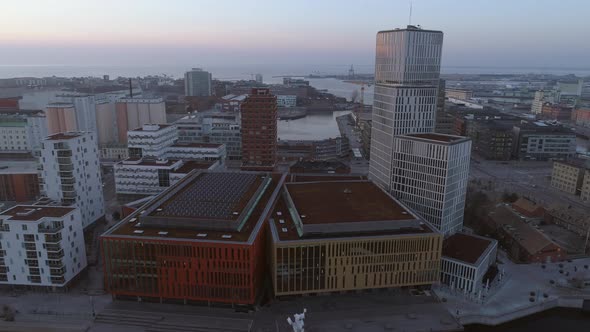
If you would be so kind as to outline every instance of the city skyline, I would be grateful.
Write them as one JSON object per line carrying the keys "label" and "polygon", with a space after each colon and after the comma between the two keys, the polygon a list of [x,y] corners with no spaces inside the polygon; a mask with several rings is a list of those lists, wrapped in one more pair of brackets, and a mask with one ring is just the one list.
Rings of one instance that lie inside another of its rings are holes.
{"label": "city skyline", "polygon": [[[158,65],[215,66],[229,62],[233,65],[272,64],[293,64],[340,65],[349,64],[370,65],[374,60],[375,31],[405,27],[409,22],[409,1],[377,1],[366,3],[325,1],[318,3],[303,1],[290,3],[263,1],[245,5],[238,2],[211,3],[179,1],[78,2],[62,1],[58,5],[39,1],[22,1],[4,6],[5,18],[0,33],[3,55],[0,65]],[[442,66],[471,66],[516,67],[522,66],[583,67],[590,53],[590,45],[579,42],[590,27],[584,18],[586,3],[575,1],[560,1],[565,8],[579,8],[566,14],[558,14],[552,1],[413,1],[412,24],[420,24],[425,28],[445,31],[446,46],[442,58]],[[560,22],[552,26],[546,22]]]}

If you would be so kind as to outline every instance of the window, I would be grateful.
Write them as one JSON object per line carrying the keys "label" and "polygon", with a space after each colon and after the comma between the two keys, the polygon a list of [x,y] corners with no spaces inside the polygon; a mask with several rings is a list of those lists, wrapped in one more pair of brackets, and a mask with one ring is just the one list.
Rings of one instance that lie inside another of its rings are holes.
{"label": "window", "polygon": [[22,230],[26,230],[25,231],[27,230],[27,225],[22,225]]}

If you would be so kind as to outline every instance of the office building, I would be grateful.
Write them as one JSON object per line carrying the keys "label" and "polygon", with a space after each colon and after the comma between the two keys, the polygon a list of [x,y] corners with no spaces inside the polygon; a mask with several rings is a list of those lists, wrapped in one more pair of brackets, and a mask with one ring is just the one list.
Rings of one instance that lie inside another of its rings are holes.
{"label": "office building", "polygon": [[261,74],[257,74],[256,73],[255,78],[256,83],[261,84],[263,84],[263,75]]}
{"label": "office building", "polygon": [[535,92],[533,102],[532,101],[531,113],[535,114],[540,116],[543,112],[543,106],[546,102],[552,104],[558,101],[559,97],[559,92],[552,90],[540,90]]}
{"label": "office building", "polygon": [[409,208],[370,181],[364,180],[340,180],[336,177],[326,180],[301,176],[300,182],[286,183],[269,220],[272,238],[270,267],[275,296],[285,296],[382,288],[427,286],[439,281],[442,235]]}
{"label": "office building", "polygon": [[275,96],[271,94],[269,88],[253,88],[251,93],[242,104],[241,120],[242,140],[242,170],[249,170],[272,171],[276,165],[277,157],[277,101]]}
{"label": "office building", "polygon": [[185,81],[185,96],[196,97],[203,97],[212,95],[212,86],[211,82],[212,78],[211,73],[210,73],[199,68],[193,68],[193,69],[185,73],[184,77]]}
{"label": "office building", "polygon": [[528,123],[523,121],[513,127],[513,137],[512,141],[513,149],[513,157],[520,160],[541,160],[566,159],[575,155],[576,151],[576,134],[571,130],[563,126],[539,122]]}
{"label": "office building", "polygon": [[475,294],[483,290],[487,283],[489,278],[484,278],[491,266],[495,264],[497,253],[497,242],[496,240],[474,235],[470,235],[462,233],[457,233],[445,239],[443,243],[441,265],[441,283],[448,285],[453,289],[469,293]]}
{"label": "office building", "polygon": [[424,134],[413,134],[394,136],[392,161],[393,173],[391,188],[392,195],[406,204],[445,235],[449,235],[462,230],[463,222],[465,198],[468,180],[471,149],[471,139],[463,137],[430,133]]}
{"label": "office building", "polygon": [[377,34],[375,70],[374,104],[373,102],[371,145],[369,175],[371,179],[386,190],[390,190],[392,173],[392,148],[393,136],[414,133],[427,133],[434,132],[435,124],[443,35],[441,31],[424,30],[414,26],[409,26],[405,29],[382,31]]}
{"label": "office building", "polygon": [[590,104],[576,108],[573,112],[572,115],[572,121],[577,125],[585,127],[590,127]]}
{"label": "office building", "polygon": [[165,158],[166,154],[167,148],[172,145],[178,140],[178,133],[177,129],[174,125],[162,124],[155,124],[147,123],[136,129],[127,131],[127,139],[126,139],[130,157],[133,158],[149,157],[158,158]]}
{"label": "office building", "polygon": [[69,132],[50,135],[44,140],[41,161],[43,169],[42,177],[43,185],[42,191],[49,199],[60,202],[67,206],[76,206],[80,211],[81,215],[82,227],[86,228],[104,216],[104,201],[98,150],[95,133]]}
{"label": "office building", "polygon": [[586,160],[574,158],[570,158],[563,161],[553,161],[553,169],[551,177],[551,186],[559,190],[570,194],[581,195],[586,173],[590,168],[590,160]]}
{"label": "office building", "polygon": [[491,120],[477,120],[468,122],[468,125],[466,129],[467,135],[472,139],[473,145],[473,152],[487,160],[510,160],[513,152],[513,124],[510,122]]}
{"label": "office building", "polygon": [[297,106],[297,96],[293,95],[278,95],[276,96],[277,100],[277,106],[280,107],[293,107]]}
{"label": "office building", "polygon": [[165,104],[162,98],[122,98],[117,100],[115,105],[116,111],[117,132],[119,137],[119,143],[127,143],[127,135],[128,131],[140,128],[145,124],[159,124],[166,123],[166,113]]}
{"label": "office building", "polygon": [[117,120],[116,112],[115,107],[115,103],[105,99],[97,101],[96,106],[96,112],[97,132],[98,142],[101,147],[106,145],[115,144],[119,143],[119,138]]}
{"label": "office building", "polygon": [[101,236],[104,264],[105,289],[116,298],[128,298],[136,300],[171,301],[187,303],[207,303],[214,302],[253,305],[260,294],[267,276],[266,249],[267,236],[265,223],[286,175],[261,173],[197,172],[188,175],[113,227]]}
{"label": "office building", "polygon": [[563,104],[558,104],[544,103],[542,109],[541,117],[548,120],[568,121],[572,118],[573,108],[574,107]]}
{"label": "office building", "polygon": [[227,155],[226,149],[225,145],[216,143],[180,143],[176,142],[166,148],[166,153],[165,155],[167,159],[175,159],[188,161],[188,160],[211,161],[217,161],[220,165],[224,165]]}
{"label": "office building", "polygon": [[215,112],[205,112],[191,115],[174,122],[178,129],[178,143],[213,143],[222,144],[226,146],[227,159],[232,160],[241,160],[242,150],[241,145],[241,120],[239,111],[235,113]]}
{"label": "office building", "polygon": [[77,208],[34,205],[19,205],[0,213],[1,254],[0,261],[0,284],[10,285],[63,287],[69,284],[87,265],[83,231],[80,212]]}

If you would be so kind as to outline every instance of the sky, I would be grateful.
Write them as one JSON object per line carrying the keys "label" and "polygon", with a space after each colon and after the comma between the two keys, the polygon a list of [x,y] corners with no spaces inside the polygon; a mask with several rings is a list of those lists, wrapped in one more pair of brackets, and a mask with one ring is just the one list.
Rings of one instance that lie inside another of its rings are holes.
{"label": "sky", "polygon": [[[256,0],[252,1],[202,0],[3,0],[0,21],[0,66],[33,65],[137,65],[234,66],[258,64],[279,65],[341,65],[372,66],[374,62],[375,36],[377,31],[407,26],[409,19],[409,0]],[[441,30],[445,33],[443,49],[443,66],[525,67],[590,68],[590,0],[412,0],[412,24],[419,24],[424,28]]]}

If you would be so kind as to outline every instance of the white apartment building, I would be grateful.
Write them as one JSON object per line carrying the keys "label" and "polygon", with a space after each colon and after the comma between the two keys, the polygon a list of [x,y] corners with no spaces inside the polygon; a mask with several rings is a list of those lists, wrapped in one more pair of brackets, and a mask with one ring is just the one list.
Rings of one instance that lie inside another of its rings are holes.
{"label": "white apartment building", "polygon": [[293,107],[297,106],[297,96],[295,95],[277,95],[277,106],[280,107]]}
{"label": "white apartment building", "polygon": [[42,179],[42,188],[44,195],[53,200],[58,201],[65,205],[77,206],[80,210],[83,229],[104,216],[105,211],[98,150],[96,142],[96,133],[70,132],[51,135],[45,139],[41,156],[41,163],[43,167]]}
{"label": "white apartment building", "polygon": [[471,140],[465,137],[430,133],[393,136],[392,161],[392,171],[391,191],[392,195],[404,202],[446,236],[462,230],[463,224],[465,198],[468,181],[471,147]]}
{"label": "white apartment building", "polygon": [[38,113],[16,114],[6,114],[0,115],[0,153],[31,152],[37,156],[40,152],[42,139],[47,136],[47,122],[41,111]]}
{"label": "white apartment building", "polygon": [[497,252],[497,240],[469,234],[457,233],[445,239],[443,243],[441,262],[441,283],[445,284],[453,289],[461,290],[468,293],[477,294],[485,288],[488,281],[484,277],[489,268],[495,263]]}
{"label": "white apartment building", "polygon": [[427,133],[434,132],[435,126],[443,35],[441,31],[424,30],[410,25],[406,28],[379,32],[377,36],[376,49],[374,100],[373,106],[369,178],[386,190],[390,190],[392,171],[392,148],[393,136],[414,133]]}
{"label": "white apartment building", "polygon": [[189,161],[161,159],[144,158],[140,159],[127,159],[114,165],[114,173],[115,177],[116,193],[120,195],[153,195],[161,192],[179,180],[193,170],[212,170],[220,166],[220,162],[215,160],[209,161]]}
{"label": "white apartment building", "polygon": [[543,104],[547,102],[554,103],[559,99],[559,91],[547,90],[540,90],[535,92],[534,99],[532,103],[531,112],[537,115],[541,115],[542,113]]}
{"label": "white apartment building", "polygon": [[43,286],[61,287],[65,286],[87,266],[83,230],[80,211],[76,208],[66,207],[31,205],[19,205],[0,213],[0,284],[12,285]]}
{"label": "white apartment building", "polygon": [[177,129],[174,125],[162,124],[145,124],[141,127],[127,132],[127,144],[129,151],[129,156],[132,158],[148,157],[161,158],[165,157],[166,152],[166,148],[170,146],[176,142],[178,138],[178,133]]}

